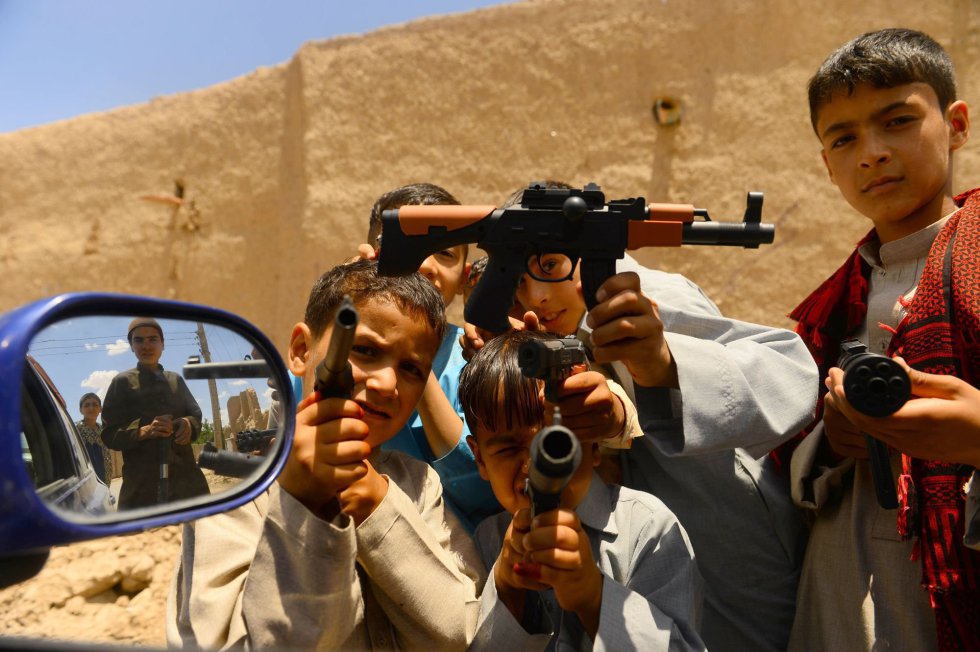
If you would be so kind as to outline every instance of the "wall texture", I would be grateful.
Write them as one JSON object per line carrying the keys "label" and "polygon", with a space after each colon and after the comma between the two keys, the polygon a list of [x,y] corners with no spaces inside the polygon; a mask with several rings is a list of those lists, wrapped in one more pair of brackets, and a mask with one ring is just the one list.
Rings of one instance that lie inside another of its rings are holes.
{"label": "wall texture", "polygon": [[[309,287],[319,273],[350,255],[366,233],[367,214],[376,196],[399,184],[427,180],[444,186],[466,203],[498,203],[520,185],[540,177],[601,184],[610,198],[644,195],[650,201],[689,202],[708,209],[716,219],[740,219],[748,189],[766,192],[764,220],[777,223],[776,244],[754,251],[705,248],[642,251],[640,261],[690,276],[731,316],[781,325],[797,301],[835,268],[870,224],[848,207],[827,179],[808,120],[804,83],[826,55],[847,39],[869,29],[899,25],[925,30],[947,47],[958,69],[961,97],[971,103],[980,86],[980,6],[970,0],[938,0],[931,4],[829,0],[818,7],[802,0],[538,0],[415,22],[367,34],[304,44],[290,61],[213,87],[0,136],[0,310],[63,291],[100,290],[144,294],[209,304],[244,315],[284,347],[291,325],[301,317]],[[980,177],[980,145],[957,154],[956,190],[966,189]],[[660,127],[650,113],[656,97],[680,97],[685,110],[680,125]]]}

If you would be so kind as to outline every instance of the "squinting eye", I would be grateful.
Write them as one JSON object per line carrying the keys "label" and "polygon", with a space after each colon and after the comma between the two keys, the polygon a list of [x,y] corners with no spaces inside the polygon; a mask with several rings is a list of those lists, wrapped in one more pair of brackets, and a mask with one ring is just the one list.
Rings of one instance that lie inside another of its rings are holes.
{"label": "squinting eye", "polygon": [[365,357],[375,357],[377,354],[377,350],[373,347],[362,345],[353,345],[351,348],[352,352]]}
{"label": "squinting eye", "polygon": [[407,363],[402,365],[402,369],[412,376],[421,379],[425,378],[425,374],[421,368],[411,363]]}

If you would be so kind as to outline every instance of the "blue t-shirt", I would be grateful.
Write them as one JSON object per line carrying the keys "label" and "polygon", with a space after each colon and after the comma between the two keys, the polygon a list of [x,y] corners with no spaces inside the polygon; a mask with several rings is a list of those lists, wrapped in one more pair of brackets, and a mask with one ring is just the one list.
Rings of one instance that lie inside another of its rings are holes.
{"label": "blue t-shirt", "polygon": [[[407,424],[393,437],[382,445],[382,449],[400,451],[431,465],[439,474],[446,500],[471,534],[482,520],[502,510],[491,490],[490,484],[480,477],[473,454],[465,439],[469,433],[458,397],[459,376],[466,363],[458,340],[463,328],[447,323],[447,330],[434,359],[432,369],[453,408],[463,421],[463,429],[457,446],[443,457],[436,459],[428,443],[419,413],[414,411]],[[299,401],[302,397],[302,378],[293,376],[294,394]]]}

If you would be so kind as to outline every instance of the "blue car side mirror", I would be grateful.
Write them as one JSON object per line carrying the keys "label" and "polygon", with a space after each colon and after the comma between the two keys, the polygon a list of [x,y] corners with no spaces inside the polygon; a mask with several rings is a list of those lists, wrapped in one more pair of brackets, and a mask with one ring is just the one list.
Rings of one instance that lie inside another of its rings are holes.
{"label": "blue car side mirror", "polygon": [[257,328],[235,315],[217,309],[178,302],[112,294],[81,293],[55,296],[0,315],[0,587],[36,573],[51,546],[178,523],[234,508],[256,497],[274,481],[288,454],[294,423],[292,389],[287,371],[270,341]]}

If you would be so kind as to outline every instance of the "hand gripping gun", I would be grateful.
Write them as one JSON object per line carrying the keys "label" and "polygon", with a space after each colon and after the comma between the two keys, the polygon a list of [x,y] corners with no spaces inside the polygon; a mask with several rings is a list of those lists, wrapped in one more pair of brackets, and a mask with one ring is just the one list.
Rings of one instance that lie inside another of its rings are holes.
{"label": "hand gripping gun", "polygon": [[[526,481],[525,491],[531,500],[533,516],[558,508],[562,491],[578,468],[582,457],[581,446],[575,434],[561,424],[560,410],[556,404],[553,425],[542,428],[533,438],[530,447],[529,476]],[[551,340],[529,340],[521,344],[518,351],[518,363],[525,377],[545,380],[545,394],[548,401],[557,403],[557,383],[571,375],[575,368],[588,362],[584,346],[576,337]]]}
{"label": "hand gripping gun", "polygon": [[[856,409],[866,415],[879,418],[889,416],[902,407],[911,395],[911,383],[905,370],[894,360],[885,356],[867,352],[866,346],[857,340],[851,339],[842,343],[838,367],[844,371],[844,389],[847,400]],[[876,495],[879,505],[885,509],[896,509],[898,505],[895,483],[891,471],[888,448],[885,443],[865,434]]]}

